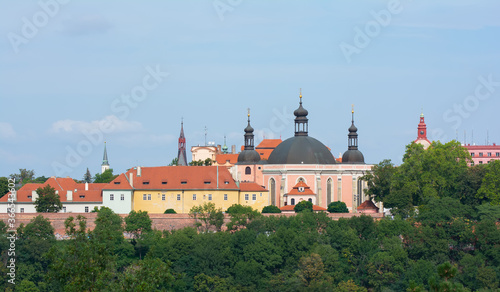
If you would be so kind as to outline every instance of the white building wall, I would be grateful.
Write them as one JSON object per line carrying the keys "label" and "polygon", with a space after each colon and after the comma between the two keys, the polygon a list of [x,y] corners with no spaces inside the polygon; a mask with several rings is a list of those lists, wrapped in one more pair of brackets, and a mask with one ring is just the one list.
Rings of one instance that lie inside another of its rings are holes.
{"label": "white building wall", "polygon": [[[129,214],[132,210],[132,190],[103,190],[103,205],[109,208],[118,214]],[[110,200],[110,195],[113,195],[113,200]],[[124,195],[124,200],[120,200],[122,195]]]}

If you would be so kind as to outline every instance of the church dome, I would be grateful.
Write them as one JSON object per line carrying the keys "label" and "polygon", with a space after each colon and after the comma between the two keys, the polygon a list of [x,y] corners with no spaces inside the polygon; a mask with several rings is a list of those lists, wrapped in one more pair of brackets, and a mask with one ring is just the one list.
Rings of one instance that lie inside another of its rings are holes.
{"label": "church dome", "polygon": [[277,146],[270,155],[268,159],[268,164],[335,164],[336,162],[334,157],[325,145],[316,139],[308,136],[295,136],[284,141]]}
{"label": "church dome", "polygon": [[243,150],[238,156],[238,161],[239,163],[248,164],[253,164],[258,163],[261,159],[259,153],[255,150]]}
{"label": "church dome", "polygon": [[342,163],[347,164],[365,164],[364,159],[364,157],[361,151],[357,150],[348,150],[343,154],[342,159]]}

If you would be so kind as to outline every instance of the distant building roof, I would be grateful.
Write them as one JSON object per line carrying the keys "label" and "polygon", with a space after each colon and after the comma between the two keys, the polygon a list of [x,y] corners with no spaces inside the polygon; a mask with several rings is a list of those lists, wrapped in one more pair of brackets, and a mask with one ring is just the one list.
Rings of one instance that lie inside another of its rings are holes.
{"label": "distant building roof", "polygon": [[292,189],[287,195],[315,195],[314,193],[307,184],[302,181],[299,181]]}
{"label": "distant building roof", "polygon": [[358,211],[374,210],[374,211],[378,212],[379,208],[370,200],[367,200],[360,205],[357,208]]}
{"label": "distant building roof", "polygon": [[[295,205],[287,205],[280,208],[281,211],[294,211],[294,209]],[[316,212],[323,211],[327,211],[327,209],[316,205],[313,205],[313,211]]]}
{"label": "distant building roof", "polygon": [[265,139],[261,141],[261,142],[255,149],[259,154],[261,158],[261,160],[267,160],[272,152],[282,141],[281,139]]}
{"label": "distant building roof", "polygon": [[256,183],[250,182],[241,182],[240,185],[240,189],[241,191],[254,192],[269,192],[264,187]]}

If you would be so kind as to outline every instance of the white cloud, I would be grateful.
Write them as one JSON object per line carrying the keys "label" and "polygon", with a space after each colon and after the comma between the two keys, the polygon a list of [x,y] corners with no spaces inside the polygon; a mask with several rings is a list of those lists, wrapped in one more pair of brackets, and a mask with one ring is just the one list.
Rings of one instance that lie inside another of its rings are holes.
{"label": "white cloud", "polygon": [[0,138],[11,139],[9,138],[13,138],[17,135],[16,134],[12,126],[8,123],[6,123],[0,122]]}
{"label": "white cloud", "polygon": [[79,133],[86,132],[94,130],[104,129],[108,133],[115,133],[136,132],[142,130],[142,126],[141,122],[120,120],[120,119],[113,115],[104,117],[103,119],[88,122],[84,121],[68,120],[61,120],[53,123],[49,131],[52,133]]}

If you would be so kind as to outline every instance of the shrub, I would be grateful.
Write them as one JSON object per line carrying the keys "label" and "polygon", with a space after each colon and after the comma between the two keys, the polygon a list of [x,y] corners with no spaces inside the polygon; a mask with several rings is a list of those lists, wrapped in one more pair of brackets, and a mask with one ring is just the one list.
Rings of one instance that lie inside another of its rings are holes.
{"label": "shrub", "polygon": [[329,204],[327,210],[331,213],[349,213],[349,211],[345,203],[340,201],[336,201],[338,202],[333,202]]}
{"label": "shrub", "polygon": [[165,214],[176,214],[176,211],[174,209],[170,208],[171,209],[166,209],[164,213]]}
{"label": "shrub", "polygon": [[281,213],[281,211],[278,207],[273,205],[268,205],[270,206],[265,206],[262,211],[262,213]]}
{"label": "shrub", "polygon": [[302,212],[306,210],[313,211],[313,206],[312,202],[306,201],[302,201],[295,205],[294,210],[297,213]]}

